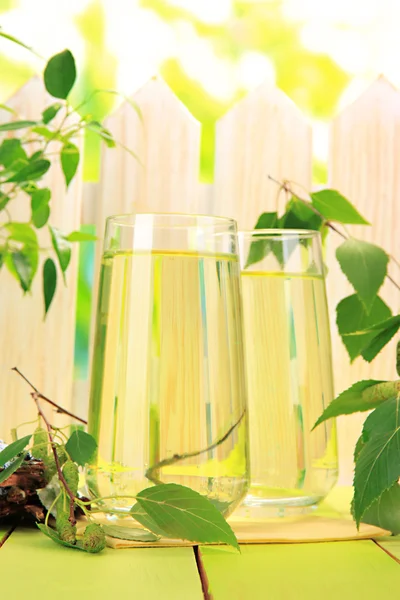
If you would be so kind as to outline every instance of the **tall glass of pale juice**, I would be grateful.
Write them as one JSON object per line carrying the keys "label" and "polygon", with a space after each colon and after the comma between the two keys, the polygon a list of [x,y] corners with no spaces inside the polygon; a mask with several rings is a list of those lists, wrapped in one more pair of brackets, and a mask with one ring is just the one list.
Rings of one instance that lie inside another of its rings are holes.
{"label": "tall glass of pale juice", "polygon": [[247,435],[248,431],[240,285],[240,271],[236,225],[233,220],[206,216],[159,214],[136,214],[109,218],[107,222],[100,278],[90,401],[89,431],[98,441],[97,455],[87,472],[87,483],[91,496],[111,497],[103,502],[104,510],[123,514],[133,505],[132,497],[148,486],[172,482],[188,486],[207,497],[227,516],[238,504],[248,488]]}
{"label": "tall glass of pale juice", "polygon": [[337,480],[338,466],[335,423],[330,420],[312,431],[314,423],[333,398],[333,387],[330,334],[320,235],[317,231],[293,230],[257,230],[239,233],[241,263],[249,410],[251,486],[240,513],[257,517],[295,514],[315,505],[323,499]]}

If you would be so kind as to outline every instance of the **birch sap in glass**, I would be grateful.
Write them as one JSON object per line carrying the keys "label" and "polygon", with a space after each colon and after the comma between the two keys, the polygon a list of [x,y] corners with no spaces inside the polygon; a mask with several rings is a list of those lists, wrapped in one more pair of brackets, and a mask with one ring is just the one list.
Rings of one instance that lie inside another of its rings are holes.
{"label": "birch sap in glass", "polygon": [[337,453],[335,424],[331,420],[311,431],[314,424],[333,397],[330,331],[319,236],[317,232],[282,230],[258,231],[240,234],[246,359],[249,408],[251,483],[245,502],[244,513],[256,516],[270,516],[294,513],[316,504],[325,497],[337,480]]}
{"label": "birch sap in glass", "polygon": [[[225,514],[229,514],[244,496],[248,483],[246,392],[244,373],[240,271],[234,222],[229,220],[179,215],[138,215],[109,221],[101,268],[89,420],[89,431],[99,443],[96,462],[87,471],[87,482],[92,496],[132,496],[153,484],[171,482],[185,485],[206,496]],[[134,502],[131,498],[105,500],[105,507],[114,512],[126,511]]]}

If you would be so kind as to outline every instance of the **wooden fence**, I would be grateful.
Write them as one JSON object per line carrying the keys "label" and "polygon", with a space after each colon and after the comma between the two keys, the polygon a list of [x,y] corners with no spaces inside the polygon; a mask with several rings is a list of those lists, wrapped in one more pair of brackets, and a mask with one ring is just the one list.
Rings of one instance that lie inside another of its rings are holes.
{"label": "wooden fence", "polygon": [[[100,183],[84,185],[82,206],[79,180],[65,193],[61,173],[55,172],[47,183],[53,190],[53,224],[65,230],[77,229],[81,223],[94,223],[102,236],[105,218],[112,214],[149,211],[203,213],[223,215],[236,218],[240,228],[251,228],[261,212],[276,209],[277,187],[267,177],[291,180],[307,189],[311,189],[312,141],[310,124],[296,106],[279,90],[269,85],[262,85],[237,104],[217,123],[216,144],[215,183],[211,186],[200,185],[198,179],[201,126],[161,80],[154,77],[132,97],[142,111],[142,121],[128,103],[124,103],[105,123],[116,139],[132,149],[140,159],[140,164],[121,148],[103,150]],[[380,77],[361,97],[332,121],[330,137],[329,184],[348,196],[364,216],[373,223],[372,227],[353,226],[348,229],[360,238],[380,244],[388,253],[397,254],[400,248],[395,224],[400,222],[400,93]],[[5,436],[12,425],[34,418],[35,412],[24,384],[8,371],[17,363],[42,391],[65,406],[84,412],[84,400],[79,407],[73,395],[73,354],[77,268],[76,249],[68,275],[68,287],[58,289],[56,300],[45,323],[42,318],[40,283],[36,282],[32,298],[25,298],[3,270],[1,274],[0,313],[1,369],[0,404],[0,433]],[[332,328],[334,373],[337,393],[361,378],[395,378],[393,341],[370,366],[359,358],[351,366],[335,326],[335,306],[339,300],[350,293],[350,286],[338,269],[334,256],[335,242],[332,238],[328,252],[328,287]],[[339,446],[342,483],[350,483],[352,478],[352,451],[364,417],[355,416],[339,420]],[[21,114],[29,118],[40,113],[45,98],[39,82],[33,79],[8,102]],[[386,284],[382,296],[393,310],[398,310],[399,296],[394,287]],[[27,216],[22,202],[13,216],[23,219]],[[99,241],[96,259],[97,274],[101,245]]]}

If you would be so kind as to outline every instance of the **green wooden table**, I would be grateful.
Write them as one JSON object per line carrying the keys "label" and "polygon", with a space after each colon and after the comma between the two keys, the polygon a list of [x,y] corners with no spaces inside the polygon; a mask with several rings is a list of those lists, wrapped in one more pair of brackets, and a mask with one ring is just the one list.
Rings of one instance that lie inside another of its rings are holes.
{"label": "green wooden table", "polygon": [[308,599],[331,600],[388,598],[397,593],[400,585],[400,538],[381,538],[379,543],[370,540],[293,544],[243,545],[241,555],[227,547],[171,548],[148,548],[117,550],[107,549],[99,555],[90,555],[58,546],[37,531],[18,528],[12,531],[4,528],[0,530],[0,555],[1,593],[3,598],[27,598],[31,600],[71,600],[78,597],[88,600],[112,600],[125,597],[135,599],[199,600],[206,598],[217,600],[297,600]]}

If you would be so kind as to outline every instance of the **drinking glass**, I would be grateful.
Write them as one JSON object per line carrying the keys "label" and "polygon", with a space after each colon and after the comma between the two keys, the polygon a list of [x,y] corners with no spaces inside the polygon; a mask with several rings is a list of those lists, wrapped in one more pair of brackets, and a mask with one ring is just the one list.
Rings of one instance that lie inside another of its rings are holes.
{"label": "drinking glass", "polygon": [[320,236],[319,232],[304,230],[258,230],[239,233],[245,337],[245,351],[248,387],[251,485],[241,513],[253,516],[275,516],[303,512],[323,499],[337,480],[337,452],[335,423],[331,420],[312,431],[314,423],[333,398],[333,385],[330,334]]}
{"label": "drinking glass", "polygon": [[90,496],[113,496],[102,504],[109,512],[124,513],[134,503],[131,497],[150,485],[171,482],[188,486],[207,497],[227,516],[238,504],[248,488],[247,427],[245,370],[244,365],[240,276],[236,222],[230,219],[176,214],[138,214],[111,217],[107,221],[99,289],[88,430],[98,442],[97,456],[86,472]]}

